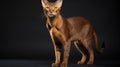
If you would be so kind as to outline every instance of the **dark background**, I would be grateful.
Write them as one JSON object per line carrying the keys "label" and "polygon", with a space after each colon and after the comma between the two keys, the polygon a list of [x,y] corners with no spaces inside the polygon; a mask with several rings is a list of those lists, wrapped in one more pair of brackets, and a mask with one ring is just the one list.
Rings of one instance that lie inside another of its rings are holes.
{"label": "dark background", "polygon": [[[42,60],[40,61],[46,60],[53,61],[54,59],[54,52],[52,43],[50,37],[49,33],[46,27],[45,22],[46,19],[43,13],[43,12],[40,0],[9,0],[10,1],[6,0],[3,1],[5,2],[1,1],[1,19],[0,23],[1,27],[0,36],[1,34],[0,41],[0,59],[2,60],[13,59],[17,59],[22,60],[20,59],[35,60]],[[104,54],[100,55],[95,54],[95,63],[97,63],[97,60],[100,65],[99,60],[103,61],[101,62],[106,61],[105,63],[108,64],[114,63],[117,64],[119,63],[120,55],[119,56],[120,51],[119,30],[119,22],[118,13],[119,15],[118,6],[118,1],[116,0],[64,0],[61,13],[63,17],[80,16],[82,16],[91,21],[91,22],[98,33],[99,41],[100,46],[104,40],[105,44],[105,50]],[[76,62],[78,58],[79,60],[81,55],[81,54],[78,53],[74,46],[71,47],[70,60]],[[48,0],[51,1],[56,1],[54,0]],[[110,63],[108,62],[107,61],[111,61]],[[0,61],[2,62],[1,64],[4,62]]]}

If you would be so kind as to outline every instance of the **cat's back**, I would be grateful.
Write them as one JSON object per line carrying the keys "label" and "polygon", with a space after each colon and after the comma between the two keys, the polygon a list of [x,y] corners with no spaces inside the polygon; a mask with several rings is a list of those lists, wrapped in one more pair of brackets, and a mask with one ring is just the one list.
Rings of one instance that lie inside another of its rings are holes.
{"label": "cat's back", "polygon": [[67,20],[69,24],[71,27],[72,28],[69,28],[74,30],[75,33],[75,31],[78,32],[82,29],[86,27],[86,26],[90,28],[92,28],[93,27],[91,23],[85,18],[81,16],[77,16],[73,17],[67,18]]}
{"label": "cat's back", "polygon": [[81,16],[73,16],[75,17],[71,17],[67,18],[67,21],[72,24],[79,25],[79,24],[82,25],[86,24],[90,24],[90,22],[85,18]]}

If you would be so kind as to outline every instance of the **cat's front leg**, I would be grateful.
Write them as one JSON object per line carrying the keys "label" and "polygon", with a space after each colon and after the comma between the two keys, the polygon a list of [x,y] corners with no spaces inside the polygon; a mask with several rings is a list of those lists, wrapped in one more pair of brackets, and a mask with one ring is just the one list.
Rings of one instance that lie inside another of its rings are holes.
{"label": "cat's front leg", "polygon": [[66,42],[64,45],[64,52],[63,61],[61,65],[61,67],[67,67],[68,63],[69,54],[70,50],[70,46],[71,46],[70,42]]}
{"label": "cat's front leg", "polygon": [[56,37],[54,33],[51,31],[50,33],[52,41],[54,46],[55,56],[55,61],[56,62],[52,63],[52,67],[58,67],[60,63],[61,51],[62,44],[61,43],[58,37]]}
{"label": "cat's front leg", "polygon": [[[61,56],[57,57],[57,56],[55,57],[57,58],[53,64],[52,62],[52,67],[58,67],[60,62],[59,62],[58,58]],[[59,55],[59,54],[58,53],[58,55]]]}
{"label": "cat's front leg", "polygon": [[61,53],[58,47],[57,49],[55,45],[54,47],[55,49],[54,48],[55,52],[55,61],[56,62],[52,63],[52,67],[58,67],[60,63],[60,59]]}

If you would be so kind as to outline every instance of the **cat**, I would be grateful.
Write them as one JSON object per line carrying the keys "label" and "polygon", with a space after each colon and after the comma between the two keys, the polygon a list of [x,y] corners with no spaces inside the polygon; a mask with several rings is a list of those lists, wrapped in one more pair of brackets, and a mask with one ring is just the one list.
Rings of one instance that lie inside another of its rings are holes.
{"label": "cat", "polygon": [[46,22],[46,26],[48,30],[50,33],[51,38],[54,46],[55,56],[55,61],[56,62],[52,63],[52,67],[58,67],[60,63],[61,52],[62,46],[64,51],[63,56],[63,60],[61,64],[61,67],[67,67],[68,63],[69,54],[70,52],[71,42],[73,42],[77,49],[81,52],[82,56],[81,60],[80,60],[76,63],[80,64],[84,64],[88,55],[89,55],[89,58],[87,64],[93,64],[94,62],[94,50],[92,44],[92,38],[94,38],[95,42],[96,46],[95,44],[97,52],[102,53],[104,49],[105,48],[99,48],[98,45],[98,38],[96,33],[95,30],[92,25],[88,20],[83,17],[79,16],[67,18],[62,17],[60,13],[61,8],[62,6],[63,0],[58,0],[54,2],[50,2],[46,0],[41,0],[42,5],[44,12],[45,15],[47,19]]}

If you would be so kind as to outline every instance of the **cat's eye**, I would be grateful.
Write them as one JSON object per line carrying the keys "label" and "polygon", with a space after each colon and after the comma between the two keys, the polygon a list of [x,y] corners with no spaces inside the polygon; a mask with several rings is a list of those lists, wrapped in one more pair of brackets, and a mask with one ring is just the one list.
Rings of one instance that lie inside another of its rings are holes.
{"label": "cat's eye", "polygon": [[51,8],[47,7],[46,6],[46,10],[49,10]]}
{"label": "cat's eye", "polygon": [[57,9],[57,7],[54,7],[54,9]]}

